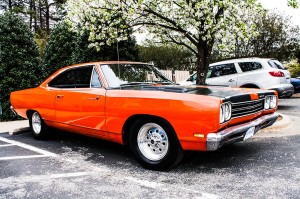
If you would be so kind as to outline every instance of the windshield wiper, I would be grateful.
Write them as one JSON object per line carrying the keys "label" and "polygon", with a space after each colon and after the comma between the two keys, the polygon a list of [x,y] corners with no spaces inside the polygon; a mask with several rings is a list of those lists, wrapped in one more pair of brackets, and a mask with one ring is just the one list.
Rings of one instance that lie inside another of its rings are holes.
{"label": "windshield wiper", "polygon": [[165,85],[172,84],[172,85],[176,83],[169,81],[153,81],[153,83],[161,84]]}
{"label": "windshield wiper", "polygon": [[120,87],[132,86],[139,85],[146,85],[153,84],[153,82],[132,82],[128,83],[120,84]]}

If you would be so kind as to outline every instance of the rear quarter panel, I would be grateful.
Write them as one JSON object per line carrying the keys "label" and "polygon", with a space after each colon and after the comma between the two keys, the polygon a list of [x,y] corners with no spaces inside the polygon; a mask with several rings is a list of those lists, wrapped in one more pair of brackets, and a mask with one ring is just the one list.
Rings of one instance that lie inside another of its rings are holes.
{"label": "rear quarter panel", "polygon": [[24,118],[27,118],[27,111],[30,110],[35,110],[39,112],[41,116],[44,120],[53,120],[55,116],[54,101],[55,98],[54,91],[48,91],[43,88],[39,87],[36,88],[23,90],[21,91],[12,92],[10,97],[11,103],[17,113]]}

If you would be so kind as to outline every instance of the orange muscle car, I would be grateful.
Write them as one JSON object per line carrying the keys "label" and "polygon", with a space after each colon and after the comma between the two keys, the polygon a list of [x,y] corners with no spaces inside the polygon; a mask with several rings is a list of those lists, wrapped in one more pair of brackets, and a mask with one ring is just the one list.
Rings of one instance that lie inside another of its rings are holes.
{"label": "orange muscle car", "polygon": [[28,118],[33,136],[37,139],[45,139],[50,132],[48,127],[52,127],[124,144],[128,144],[139,162],[146,168],[157,170],[166,169],[179,163],[183,156],[183,151],[187,150],[202,151],[214,151],[227,144],[245,140],[254,135],[258,130],[272,125],[279,115],[275,112],[277,105],[277,91],[252,89],[241,89],[217,86],[179,86],[170,81],[151,65],[143,63],[131,62],[95,62],[67,67],[56,72],[36,88],[19,91],[11,93],[11,110],[24,118]]}

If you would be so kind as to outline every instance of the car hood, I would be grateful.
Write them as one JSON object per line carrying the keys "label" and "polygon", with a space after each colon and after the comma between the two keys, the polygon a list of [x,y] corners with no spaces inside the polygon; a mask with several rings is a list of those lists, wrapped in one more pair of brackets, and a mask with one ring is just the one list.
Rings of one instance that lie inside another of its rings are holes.
{"label": "car hood", "polygon": [[193,94],[197,95],[210,96],[217,97],[223,99],[223,101],[230,101],[234,103],[237,102],[245,101],[249,101],[253,98],[251,98],[251,94],[257,94],[259,99],[263,98],[267,95],[274,95],[274,91],[270,90],[251,89],[243,88],[235,88],[220,86],[199,86],[193,85],[189,86],[169,85],[144,85],[138,86],[140,85],[133,85],[135,86],[125,87],[120,87],[117,89],[126,90],[131,90],[154,91],[168,92],[179,93]]}

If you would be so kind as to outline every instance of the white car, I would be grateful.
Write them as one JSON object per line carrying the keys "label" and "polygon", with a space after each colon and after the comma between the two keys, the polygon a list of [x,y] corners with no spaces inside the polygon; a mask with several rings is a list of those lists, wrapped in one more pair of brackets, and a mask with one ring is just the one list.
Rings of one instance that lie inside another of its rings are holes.
{"label": "white car", "polygon": [[[211,64],[208,71],[207,76],[206,83],[210,85],[223,85],[232,87],[251,88],[257,88],[275,90],[278,92],[279,97],[290,97],[293,95],[294,91],[293,85],[290,82],[291,79],[290,72],[284,68],[284,67],[279,61],[275,59],[261,58],[244,58],[238,59],[228,60]],[[197,74],[195,73],[186,80],[179,83],[182,85],[191,85],[196,83]]]}

